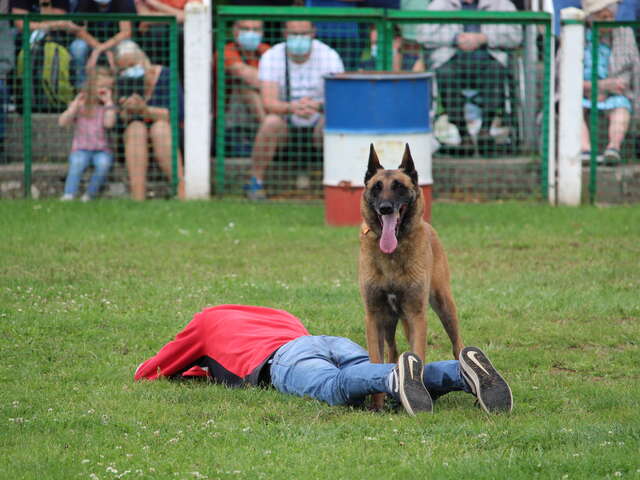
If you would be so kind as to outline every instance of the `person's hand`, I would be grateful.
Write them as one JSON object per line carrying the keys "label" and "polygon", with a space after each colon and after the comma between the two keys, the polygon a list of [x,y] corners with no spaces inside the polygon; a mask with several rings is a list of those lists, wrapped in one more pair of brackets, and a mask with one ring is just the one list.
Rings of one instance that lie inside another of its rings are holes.
{"label": "person's hand", "polygon": [[611,78],[608,78],[600,82],[603,83],[602,88],[612,93],[619,94],[624,93],[628,86],[628,82],[624,79],[619,77],[615,77]]}
{"label": "person's hand", "polygon": [[484,33],[468,32],[458,34],[457,38],[457,42],[458,46],[461,50],[469,52],[474,51],[481,47],[483,45],[487,43],[487,37]]}
{"label": "person's hand", "polygon": [[80,91],[82,92],[78,93],[72,102],[71,105],[72,108],[77,109],[81,108],[85,104],[86,96],[85,91]]}
{"label": "person's hand", "polygon": [[304,97],[304,98],[291,102],[291,109],[293,114],[303,118],[308,118],[320,111],[321,107],[321,103],[308,97]]}
{"label": "person's hand", "polygon": [[103,51],[100,44],[99,46],[95,47],[93,50],[86,63],[86,69],[88,70],[94,68],[96,65],[100,56],[103,52]]}
{"label": "person's hand", "polygon": [[134,94],[130,96],[125,98],[121,98],[119,102],[123,110],[133,115],[137,114],[142,115],[147,107],[146,102],[139,94]]}
{"label": "person's hand", "polygon": [[100,101],[106,106],[113,106],[113,103],[112,92],[111,88],[106,87],[102,87],[98,89],[97,95]]}

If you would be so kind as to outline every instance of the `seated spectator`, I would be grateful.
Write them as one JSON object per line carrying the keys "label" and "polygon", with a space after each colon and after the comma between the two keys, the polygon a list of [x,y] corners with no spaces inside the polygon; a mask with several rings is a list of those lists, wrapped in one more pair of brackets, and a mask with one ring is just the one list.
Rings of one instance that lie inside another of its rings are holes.
{"label": "seated spectator", "polygon": [[324,75],[344,72],[343,62],[337,52],[318,40],[314,39],[315,31],[312,23],[308,21],[290,21],[285,24],[284,35],[287,41],[275,45],[262,56],[259,65],[259,78],[261,82],[261,95],[267,115],[259,127],[252,154],[252,166],[249,184],[245,185],[247,196],[253,200],[260,200],[265,198],[263,183],[266,171],[278,148],[284,144],[291,129],[304,129],[312,138],[313,143],[317,146],[321,146],[324,121],[323,111],[324,105]]}
{"label": "seated spectator", "polygon": [[[10,0],[11,14],[26,14],[31,13],[52,14],[64,14],[69,13],[70,9],[69,0]],[[61,32],[76,35],[82,28],[70,21],[60,20],[34,21],[30,22],[30,31],[41,30],[49,32]],[[23,24],[23,20],[15,20],[14,23],[18,31],[22,32]]]}
{"label": "seated spectator", "polygon": [[[629,128],[635,95],[634,88],[640,79],[636,78],[637,70],[640,66],[640,57],[633,30],[627,27],[622,28],[600,29],[598,56],[598,101],[596,107],[600,112],[605,112],[608,117],[608,141],[603,157],[605,164],[616,165],[621,161],[620,150]],[[584,54],[583,103],[586,119],[583,118],[581,144],[583,161],[589,162],[592,148],[598,148],[597,145],[591,145],[587,120],[591,107],[592,51],[591,30],[587,28]],[[617,2],[613,0],[583,0],[583,9],[587,15],[587,26],[594,21],[612,21],[616,18]]]}
{"label": "seated spectator", "polygon": [[[86,69],[90,69],[96,66],[100,57],[104,54],[109,65],[113,70],[115,66],[111,49],[122,41],[131,37],[132,31],[131,21],[91,21],[78,33],[77,38],[70,44],[70,52],[72,56],[74,75],[74,84],[77,89],[81,88],[86,78]],[[77,14],[94,13],[135,13],[135,9],[131,0],[79,0],[76,10]]]}
{"label": "seated spectator", "polygon": [[[444,24],[423,24],[418,27],[417,38],[427,49],[434,49],[429,56],[428,68],[435,70],[439,97],[450,122],[456,126],[462,138],[462,145],[466,148],[473,144],[465,121],[464,106],[467,101],[463,91],[469,89],[476,90],[478,106],[482,109],[481,128],[477,138],[479,146],[486,148],[494,144],[489,132],[492,121],[504,104],[504,83],[508,76],[508,54],[505,50],[520,46],[522,39],[521,27],[517,25],[479,24]],[[507,11],[516,11],[510,0],[435,0],[429,4],[428,10]]]}
{"label": "seated spectator", "polygon": [[73,200],[77,195],[82,175],[91,163],[94,167],[94,172],[91,178],[86,192],[82,197],[82,201],[88,201],[97,197],[107,177],[108,172],[113,162],[113,154],[108,143],[107,130],[113,128],[116,122],[116,112],[112,94],[114,80],[109,69],[99,67],[92,70],[83,89],[60,116],[58,122],[60,126],[75,125],[71,154],[69,158],[69,169],[66,181],[62,200]]}
{"label": "seated spectator", "polygon": [[[246,134],[255,133],[255,128],[262,123],[266,115],[260,92],[260,81],[258,77],[258,66],[260,58],[269,49],[269,45],[262,42],[263,32],[263,22],[258,20],[240,20],[234,23],[233,32],[234,41],[227,44],[224,51],[224,61],[226,77],[226,85],[225,94],[226,104],[225,125],[228,132],[236,133],[233,137]],[[249,150],[245,155],[250,155],[252,140],[252,134],[250,138],[231,138],[235,150],[242,150],[245,144]]]}
{"label": "seated spectator", "polygon": [[[116,46],[115,60],[119,73],[119,95],[120,117],[124,124],[125,160],[129,174],[132,198],[136,200],[144,200],[146,196],[146,177],[149,161],[149,142],[155,157],[161,169],[168,178],[172,177],[171,149],[172,133],[170,122],[170,72],[168,68],[152,64],[146,55],[134,41],[126,40]],[[178,166],[178,193],[180,198],[184,197],[182,158],[179,151]],[[182,88],[178,88],[179,117],[182,121],[184,104]],[[123,79],[130,83],[125,94],[124,87]]]}

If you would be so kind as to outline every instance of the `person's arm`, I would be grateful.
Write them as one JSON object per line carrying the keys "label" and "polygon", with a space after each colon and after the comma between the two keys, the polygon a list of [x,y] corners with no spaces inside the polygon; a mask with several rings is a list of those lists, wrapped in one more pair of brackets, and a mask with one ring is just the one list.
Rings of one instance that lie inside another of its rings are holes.
{"label": "person's arm", "polygon": [[[79,26],[70,21],[58,20],[54,21],[30,22],[30,27],[31,31],[40,29],[52,31],[61,30],[76,35],[83,29]],[[63,9],[54,7],[42,7],[42,14],[50,14],[63,15],[69,13]],[[13,7],[10,13],[17,14],[29,14],[30,12],[24,8]],[[17,29],[22,33],[23,27],[23,20],[15,20],[14,23]]]}
{"label": "person's arm", "polygon": [[[93,50],[87,62],[86,67],[89,68],[93,68],[96,64],[101,54],[108,53],[110,49],[116,46],[120,42],[131,37],[132,29],[130,21],[123,21],[119,22],[120,30],[117,34],[103,43],[101,43],[94,39],[95,44],[88,43],[92,46]],[[87,35],[91,36],[88,32]],[[109,63],[112,63],[110,59]]]}
{"label": "person's arm", "polygon": [[[513,49],[519,47],[522,43],[522,27],[519,25],[509,25],[485,24],[481,26],[481,33],[486,35],[486,44],[488,48],[495,49]],[[515,12],[516,8],[510,0],[495,0],[490,11]]]}
{"label": "person's arm", "polygon": [[67,109],[59,116],[58,121],[58,126],[65,127],[73,124],[74,121],[82,102],[84,98],[84,93],[80,92],[69,105]]}
{"label": "person's arm", "polygon": [[245,63],[241,61],[228,66],[227,70],[229,74],[241,80],[246,84],[256,89],[260,89],[260,81],[258,77],[258,69]]}
{"label": "person's arm", "polygon": [[150,7],[145,14],[150,15],[172,15],[176,17],[178,23],[184,23],[184,10],[173,7],[164,3],[159,0],[144,0],[148,7]]}

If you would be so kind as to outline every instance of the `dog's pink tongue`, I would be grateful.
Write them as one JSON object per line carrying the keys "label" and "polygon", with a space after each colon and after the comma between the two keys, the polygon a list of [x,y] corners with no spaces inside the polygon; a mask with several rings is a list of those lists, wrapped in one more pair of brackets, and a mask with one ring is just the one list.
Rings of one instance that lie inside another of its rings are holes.
{"label": "dog's pink tongue", "polygon": [[398,219],[398,216],[395,212],[394,214],[382,215],[382,220],[383,228],[382,233],[379,244],[382,252],[389,254],[393,252],[397,247],[398,242],[395,234],[395,230]]}

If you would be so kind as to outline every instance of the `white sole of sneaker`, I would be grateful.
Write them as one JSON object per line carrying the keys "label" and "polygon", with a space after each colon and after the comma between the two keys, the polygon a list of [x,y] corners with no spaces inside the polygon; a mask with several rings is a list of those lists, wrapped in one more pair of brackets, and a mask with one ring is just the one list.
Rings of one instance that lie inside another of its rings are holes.
{"label": "white sole of sneaker", "polygon": [[461,352],[459,361],[461,372],[471,387],[480,405],[484,411],[488,413],[503,412],[508,412],[512,411],[513,405],[513,398],[511,390],[508,384],[492,365],[490,361],[480,350],[473,347],[467,347]]}

